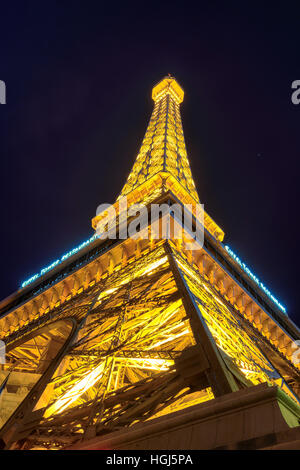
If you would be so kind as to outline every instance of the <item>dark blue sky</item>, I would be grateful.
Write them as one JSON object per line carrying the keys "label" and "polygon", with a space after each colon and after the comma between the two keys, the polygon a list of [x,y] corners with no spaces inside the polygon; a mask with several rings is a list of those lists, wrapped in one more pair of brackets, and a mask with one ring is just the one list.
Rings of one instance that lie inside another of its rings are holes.
{"label": "dark blue sky", "polygon": [[167,73],[174,75],[186,91],[182,114],[187,148],[196,185],[206,210],[226,232],[226,241],[254,271],[286,307],[292,319],[300,324],[298,301],[299,252],[298,245],[300,123],[300,107],[291,103],[291,82],[300,78],[299,45],[299,7],[287,2],[260,5],[253,2],[165,2],[160,6],[115,2],[107,7],[103,2],[55,1],[31,1],[1,3],[0,56],[0,77],[7,85],[7,104],[0,108],[1,195],[1,239],[0,298],[9,295],[27,278],[88,237],[92,233],[90,221],[100,203],[113,202],[120,191],[136,157],[152,108],[151,87]]}

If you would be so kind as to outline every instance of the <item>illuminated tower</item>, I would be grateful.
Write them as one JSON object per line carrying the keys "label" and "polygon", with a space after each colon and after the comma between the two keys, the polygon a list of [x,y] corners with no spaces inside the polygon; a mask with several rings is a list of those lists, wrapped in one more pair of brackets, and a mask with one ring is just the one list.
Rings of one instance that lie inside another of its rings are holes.
{"label": "illuminated tower", "polygon": [[[183,224],[174,214],[161,214],[157,220],[148,222],[143,228],[149,236],[100,239],[95,235],[59,258],[23,283],[22,288],[1,303],[0,332],[6,346],[6,361],[0,373],[3,390],[0,397],[1,448],[12,449],[112,448],[117,449],[168,449],[269,447],[265,436],[273,435],[273,443],[283,443],[281,433],[285,433],[286,448],[292,442],[300,442],[299,418],[300,366],[295,347],[300,332],[287,315],[283,306],[228,246],[223,244],[224,231],[204,212],[204,245],[197,239],[193,248],[189,248],[189,236],[175,237],[175,229]],[[137,158],[114,208],[119,215],[125,195],[128,209],[139,203],[148,208],[154,203],[188,207],[190,219],[195,227],[199,198],[192,177],[185,144],[180,114],[184,91],[170,75],[153,87],[154,109]],[[153,224],[160,231],[165,218],[173,223],[168,238],[153,236]],[[92,220],[94,230],[104,217],[102,212]],[[121,231],[121,221],[116,232]]]}

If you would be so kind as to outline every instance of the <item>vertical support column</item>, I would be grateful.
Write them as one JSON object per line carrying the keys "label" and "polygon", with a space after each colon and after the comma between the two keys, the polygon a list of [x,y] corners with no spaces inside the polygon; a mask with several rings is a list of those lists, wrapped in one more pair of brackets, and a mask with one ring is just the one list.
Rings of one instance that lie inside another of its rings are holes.
{"label": "vertical support column", "polygon": [[190,321],[191,327],[197,343],[201,345],[207,357],[207,359],[210,365],[210,369],[207,373],[208,380],[211,385],[215,397],[217,397],[238,390],[238,387],[232,375],[226,366],[220,354],[213,338],[200,312],[191,295],[184,279],[177,265],[173,255],[172,250],[168,242],[164,246],[177,287],[182,297],[183,304]]}
{"label": "vertical support column", "polygon": [[103,392],[101,398],[99,399],[100,386],[99,386],[90,411],[84,433],[83,439],[89,439],[96,436],[96,424],[93,423],[96,413],[98,411],[97,423],[101,422],[105,410],[104,407],[104,401],[109,390],[112,378],[113,371],[115,364],[115,356],[114,349],[119,345],[124,322],[125,322],[127,309],[126,308],[128,302],[130,299],[132,283],[131,280],[127,286],[125,297],[119,317],[116,324],[113,336],[105,361],[104,371],[105,379]]}

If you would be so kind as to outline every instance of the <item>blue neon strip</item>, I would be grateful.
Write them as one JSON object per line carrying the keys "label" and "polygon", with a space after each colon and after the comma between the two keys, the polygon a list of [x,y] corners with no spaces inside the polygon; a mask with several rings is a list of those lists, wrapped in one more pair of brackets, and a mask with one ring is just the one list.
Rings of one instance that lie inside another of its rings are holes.
{"label": "blue neon strip", "polygon": [[21,285],[22,288],[30,284],[61,263],[79,251],[86,246],[93,242],[97,237],[97,235],[95,234],[87,240],[83,242],[79,245],[68,252],[64,254],[58,259],[45,268],[41,269],[41,271],[24,281]]}
{"label": "blue neon strip", "polygon": [[260,281],[258,277],[254,275],[244,262],[242,262],[238,256],[234,253],[228,245],[225,245],[225,249],[229,254],[242,268],[251,279],[255,281],[258,285],[273,302],[285,313],[286,313],[286,309],[271,293],[264,284]]}

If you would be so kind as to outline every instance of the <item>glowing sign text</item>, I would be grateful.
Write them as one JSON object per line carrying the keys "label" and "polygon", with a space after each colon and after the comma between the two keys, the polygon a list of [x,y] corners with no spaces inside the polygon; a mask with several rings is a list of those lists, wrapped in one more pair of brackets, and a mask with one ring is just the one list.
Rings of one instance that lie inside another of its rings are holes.
{"label": "glowing sign text", "polygon": [[51,270],[59,264],[66,260],[68,258],[73,255],[92,242],[97,238],[96,234],[90,238],[82,243],[78,246],[63,255],[58,259],[52,263],[48,266],[44,268],[38,273],[34,275],[22,283],[21,286],[22,288],[30,284],[40,277],[44,275],[46,273]]}
{"label": "glowing sign text", "polygon": [[260,281],[258,277],[254,275],[244,262],[242,262],[238,256],[232,251],[228,245],[224,245],[226,250],[230,255],[242,268],[248,275],[253,281],[255,281],[264,292],[280,309],[282,311],[286,314],[286,309],[271,293],[264,284]]}

